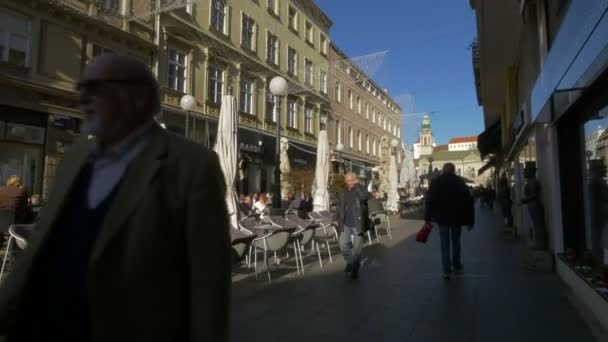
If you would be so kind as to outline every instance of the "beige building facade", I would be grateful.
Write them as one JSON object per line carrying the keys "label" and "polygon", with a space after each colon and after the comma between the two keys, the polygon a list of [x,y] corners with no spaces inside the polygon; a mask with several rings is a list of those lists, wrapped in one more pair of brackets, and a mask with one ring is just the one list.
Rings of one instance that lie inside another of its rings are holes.
{"label": "beige building facade", "polygon": [[[544,210],[530,214],[534,206],[513,206],[516,230],[532,245],[537,230],[545,231],[548,249],[554,257],[556,272],[567,285],[572,294],[571,298],[580,309],[598,340],[605,340],[608,335],[608,303],[604,294],[608,284],[589,280],[600,278],[608,263],[608,226],[605,195],[608,182],[603,144],[605,136],[597,127],[606,127],[608,76],[608,58],[605,53],[608,48],[608,3],[602,2],[556,0],[536,1],[532,0],[504,1],[469,0],[476,15],[478,36],[473,46],[473,61],[479,104],[483,106],[486,129],[479,137],[478,146],[482,154],[491,156],[487,165],[496,168],[496,174],[506,175],[511,182],[511,193],[515,204],[526,196],[525,169],[535,168],[540,190],[536,195]],[[528,260],[527,267],[538,267],[534,260]]]}
{"label": "beige building facade", "polygon": [[[330,145],[334,152],[336,159],[342,159],[346,168],[369,180],[372,178],[372,169],[379,165],[382,153],[381,149],[383,137],[389,144],[393,139],[399,140],[399,147],[395,150],[399,163],[403,160],[401,122],[402,117],[400,105],[353,63],[349,61],[348,56],[332,43],[329,51],[330,67],[330,87],[329,91],[330,111],[329,135]],[[338,152],[336,148],[340,144],[344,146],[343,152]]]}
{"label": "beige building facade", "polygon": [[66,1],[62,2],[1,0],[0,8],[0,182],[4,182],[9,175],[19,175],[31,193],[46,194],[52,182],[57,164],[78,133],[80,122],[77,94],[74,88],[84,66],[96,56],[111,50],[135,56],[152,65],[155,51],[153,29],[136,22],[127,23],[123,20],[100,20],[90,13],[96,13],[92,3],[85,1]]}
{"label": "beige building facade", "polygon": [[[62,2],[38,0],[26,1],[0,0],[0,50],[2,54],[0,62],[0,181],[11,174],[20,174],[31,192],[46,194],[54,176],[54,169],[79,131],[80,117],[75,86],[85,65],[95,57],[107,53],[129,54],[143,60],[155,70],[161,85],[162,111],[159,118],[167,129],[210,147],[214,144],[222,95],[235,94],[239,115],[239,146],[247,180],[243,192],[270,191],[274,160],[276,123],[280,121],[282,132],[297,148],[290,154],[296,167],[314,169],[314,155],[305,151],[314,151],[319,130],[326,127],[329,113],[328,81],[330,20],[311,0],[277,1],[270,0],[248,1],[229,1],[218,0],[186,2],[167,11],[156,11],[150,6],[155,2],[140,0],[121,0],[101,1],[67,0]],[[289,81],[289,96],[281,101],[268,92],[268,81],[279,74]],[[196,98],[196,108],[187,114],[180,108],[179,101],[186,93]],[[180,1],[166,1],[168,6]]]}

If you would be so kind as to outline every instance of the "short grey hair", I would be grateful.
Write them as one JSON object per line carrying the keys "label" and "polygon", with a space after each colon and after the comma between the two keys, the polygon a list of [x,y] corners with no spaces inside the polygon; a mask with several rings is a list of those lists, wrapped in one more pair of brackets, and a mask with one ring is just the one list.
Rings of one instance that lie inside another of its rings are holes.
{"label": "short grey hair", "polygon": [[350,177],[352,177],[358,180],[358,176],[355,173],[351,172],[347,172],[344,176],[344,178],[345,180]]}

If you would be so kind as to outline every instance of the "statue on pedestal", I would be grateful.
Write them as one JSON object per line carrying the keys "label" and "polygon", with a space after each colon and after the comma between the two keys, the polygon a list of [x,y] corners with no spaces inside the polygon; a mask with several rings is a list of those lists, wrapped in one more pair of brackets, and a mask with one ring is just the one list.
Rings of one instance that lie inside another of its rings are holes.
{"label": "statue on pedestal", "polygon": [[531,235],[533,243],[532,245],[533,249],[543,250],[547,248],[547,236],[544,213],[544,207],[541,198],[541,186],[536,177],[536,168],[532,165],[527,165],[524,171],[524,175],[526,182],[524,189],[524,197],[521,202],[522,204],[526,205],[532,222],[532,228]]}
{"label": "statue on pedestal", "polygon": [[548,250],[548,241],[544,213],[544,208],[541,197],[541,185],[536,176],[536,168],[534,163],[529,163],[524,170],[524,175],[526,182],[524,189],[524,197],[520,203],[527,206],[528,212],[532,222],[532,231],[531,229],[532,245],[525,256],[524,263],[525,267],[531,270],[538,271],[552,271],[554,264],[553,253]]}
{"label": "statue on pedestal", "polygon": [[388,136],[383,136],[380,141],[380,154],[379,175],[379,179],[380,183],[379,192],[383,195],[389,193],[390,189],[389,169],[390,165],[389,140]]}
{"label": "statue on pedestal", "polygon": [[280,161],[281,183],[281,193],[284,198],[290,192],[292,184],[291,183],[291,169],[288,155],[289,143],[288,139],[284,138],[281,138],[280,143]]}

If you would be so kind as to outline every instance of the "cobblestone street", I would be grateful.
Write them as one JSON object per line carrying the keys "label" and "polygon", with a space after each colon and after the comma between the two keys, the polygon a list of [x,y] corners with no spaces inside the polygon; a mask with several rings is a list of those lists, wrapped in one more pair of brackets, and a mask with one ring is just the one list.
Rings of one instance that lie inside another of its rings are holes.
{"label": "cobblestone street", "polygon": [[366,259],[358,282],[347,279],[342,272],[344,264],[336,249],[333,264],[326,260],[326,266],[321,270],[314,256],[306,261],[307,272],[305,277],[273,275],[273,283],[269,285],[261,274],[259,280],[248,279],[234,282],[233,317],[233,341],[448,341],[452,342],[469,341],[566,341],[589,342],[594,341],[587,327],[568,300],[568,291],[555,274],[532,273],[521,268],[523,242],[500,239],[500,221],[486,209],[477,209],[477,224],[473,232],[463,232],[463,259],[465,274],[446,282],[441,276],[439,245],[439,237],[436,231],[432,233],[428,245],[417,244],[413,237],[421,225],[421,221],[393,219],[393,240],[384,239],[383,243],[364,247]]}

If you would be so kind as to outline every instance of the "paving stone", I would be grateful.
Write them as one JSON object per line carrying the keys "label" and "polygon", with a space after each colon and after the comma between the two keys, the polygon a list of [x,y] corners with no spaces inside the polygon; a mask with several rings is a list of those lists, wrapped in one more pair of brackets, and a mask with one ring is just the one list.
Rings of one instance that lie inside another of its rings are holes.
{"label": "paving stone", "polygon": [[448,341],[452,342],[519,341],[523,342],[552,341],[593,342],[592,335],[567,300],[567,290],[555,274],[531,273],[520,266],[525,246],[522,241],[507,241],[500,237],[500,220],[487,210],[477,208],[477,225],[473,231],[463,233],[463,259],[465,275],[445,281],[441,276],[438,234],[434,230],[427,245],[417,244],[413,238],[423,222],[392,218],[393,239],[364,248],[365,262],[358,282],[347,279],[343,273],[344,264],[337,250],[333,247],[334,263],[324,260],[324,267],[320,268],[316,258],[306,259],[306,276],[280,275],[269,285],[265,278],[241,280],[233,283],[233,341],[389,341]]}

